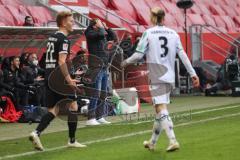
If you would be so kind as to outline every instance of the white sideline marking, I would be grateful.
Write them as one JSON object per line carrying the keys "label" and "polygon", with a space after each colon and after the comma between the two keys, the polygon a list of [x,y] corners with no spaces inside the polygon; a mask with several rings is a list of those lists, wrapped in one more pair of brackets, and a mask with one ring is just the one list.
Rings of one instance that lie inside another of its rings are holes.
{"label": "white sideline marking", "polygon": [[[108,138],[107,138],[96,140],[84,142],[83,144],[92,144],[96,143],[109,141],[117,139],[130,137],[132,136],[141,135],[146,133],[150,133],[153,131],[151,130],[147,130],[143,131],[135,132],[132,133],[116,136]],[[60,146],[58,147],[57,147],[46,149],[43,151],[34,151],[28,152],[17,154],[0,157],[0,160],[12,158],[22,157],[23,156],[34,155],[34,154],[47,152],[54,151],[62,149],[67,148],[67,146]],[[225,115],[223,116],[219,116],[211,118],[201,120],[197,121],[182,123],[175,126],[176,127],[186,126],[194,124],[202,123],[210,121],[212,121],[220,119],[227,118],[231,117],[238,116],[240,115],[240,111],[239,113]]]}
{"label": "white sideline marking", "polygon": [[[236,108],[240,107],[240,105],[236,105],[234,106],[224,107],[212,109],[208,109],[206,110],[193,112],[190,114],[195,115],[196,115],[200,114],[205,113],[216,111],[224,110],[229,109]],[[117,125],[126,125],[133,124],[135,125],[144,123],[153,122],[153,120],[145,120],[147,121],[133,122],[129,122],[121,124],[122,123],[114,124]],[[188,112],[184,113],[183,113],[178,116],[180,116],[184,115]],[[141,117],[140,118],[141,120]]]}
{"label": "white sideline marking", "polygon": [[222,110],[236,108],[240,107],[240,105],[236,105],[234,106],[225,107],[219,108],[211,109],[200,111],[194,112],[191,114],[195,115],[193,114],[198,114],[210,112]]}

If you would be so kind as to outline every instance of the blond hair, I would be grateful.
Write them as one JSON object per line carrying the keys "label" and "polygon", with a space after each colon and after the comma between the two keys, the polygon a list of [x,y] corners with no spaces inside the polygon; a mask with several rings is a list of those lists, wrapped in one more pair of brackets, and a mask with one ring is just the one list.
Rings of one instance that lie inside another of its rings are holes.
{"label": "blond hair", "polygon": [[68,11],[62,11],[58,13],[57,16],[56,20],[58,28],[59,27],[63,26],[62,25],[63,20],[64,20],[68,17],[72,16],[72,13]]}
{"label": "blond hair", "polygon": [[155,7],[151,9],[151,18],[150,18],[153,25],[157,25],[162,23],[165,16],[165,12],[160,8],[159,7]]}

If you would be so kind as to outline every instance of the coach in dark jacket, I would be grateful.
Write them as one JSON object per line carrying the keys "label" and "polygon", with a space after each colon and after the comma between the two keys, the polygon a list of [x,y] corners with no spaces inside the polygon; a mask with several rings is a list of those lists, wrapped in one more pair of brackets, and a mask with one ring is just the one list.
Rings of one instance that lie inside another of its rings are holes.
{"label": "coach in dark jacket", "polygon": [[109,55],[105,52],[104,48],[107,42],[110,41],[117,41],[117,37],[113,30],[107,27],[105,23],[101,22],[101,20],[97,19],[93,19],[88,27],[85,32],[85,35],[87,40],[88,50],[90,54],[89,59],[89,68],[96,71],[97,68],[99,72],[94,72],[96,73],[96,77],[94,79],[92,88],[94,88],[94,90],[91,98],[90,103],[88,110],[88,118],[87,125],[97,125],[101,123],[106,124],[111,123],[104,119],[104,111],[105,105],[104,100],[106,96],[108,83],[108,71]]}

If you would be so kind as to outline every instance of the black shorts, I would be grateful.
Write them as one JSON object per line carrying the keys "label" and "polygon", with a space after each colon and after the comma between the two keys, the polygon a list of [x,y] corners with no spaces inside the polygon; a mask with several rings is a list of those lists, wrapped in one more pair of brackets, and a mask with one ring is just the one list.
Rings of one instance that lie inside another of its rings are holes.
{"label": "black shorts", "polygon": [[47,84],[46,91],[46,95],[45,93],[46,97],[45,99],[46,101],[46,107],[48,108],[52,108],[56,106],[57,104],[58,103],[62,100],[66,99],[66,96],[59,94],[51,90],[48,86]]}
{"label": "black shorts", "polygon": [[[59,94],[55,92],[48,87],[48,86],[47,84],[46,91],[46,99],[45,97],[46,101],[46,107],[48,108],[52,108],[58,105],[61,105],[65,103],[62,101],[68,102],[72,101],[76,101],[78,99],[77,95],[73,96],[75,95],[68,96]],[[62,102],[64,103],[59,103]]]}

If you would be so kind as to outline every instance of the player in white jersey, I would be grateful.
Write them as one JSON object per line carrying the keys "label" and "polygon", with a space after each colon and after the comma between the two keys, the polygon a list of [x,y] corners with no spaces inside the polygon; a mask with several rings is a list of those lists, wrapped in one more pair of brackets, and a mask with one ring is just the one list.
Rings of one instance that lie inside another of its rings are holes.
{"label": "player in white jersey", "polygon": [[182,46],[179,35],[173,30],[164,26],[163,24],[164,22],[165,12],[158,7],[154,7],[156,8],[151,9],[151,21],[154,26],[144,32],[139,43],[135,53],[129,58],[122,62],[121,66],[125,67],[129,64],[135,62],[140,59],[146,54],[146,59],[149,73],[148,76],[151,94],[156,113],[155,121],[154,122],[152,135],[150,141],[144,141],[144,147],[153,150],[157,141],[162,130],[165,130],[166,134],[169,139],[169,145],[166,150],[169,151],[173,151],[180,148],[178,141],[177,142],[173,128],[173,123],[169,115],[167,108],[167,106],[170,102],[170,93],[175,83],[175,59],[177,54],[183,63],[191,77],[193,82],[194,87],[199,87],[199,79],[194,70]]}

